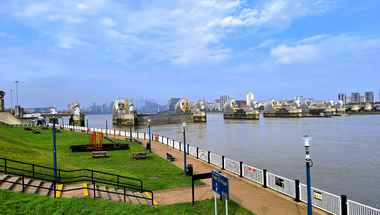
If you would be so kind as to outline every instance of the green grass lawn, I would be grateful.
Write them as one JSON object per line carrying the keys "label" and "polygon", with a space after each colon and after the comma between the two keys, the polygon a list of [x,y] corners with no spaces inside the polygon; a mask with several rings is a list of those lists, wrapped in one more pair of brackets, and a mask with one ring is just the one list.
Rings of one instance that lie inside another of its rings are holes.
{"label": "green grass lawn", "polygon": [[[81,152],[71,153],[70,145],[87,145],[87,134],[70,132],[66,130],[56,134],[58,168],[67,170],[82,169],[91,169],[141,179],[144,184],[144,189],[153,190],[160,190],[191,186],[191,178],[184,175],[183,170],[177,167],[168,161],[151,152],[148,160],[133,160],[132,156],[132,152],[137,151],[147,151],[143,146],[121,140],[121,143],[129,144],[131,150],[113,151],[108,151],[109,158],[92,158],[91,152]],[[214,214],[214,199],[199,201],[198,200],[194,206],[190,203],[185,203],[161,206],[137,205],[104,201],[102,200],[69,198],[57,199],[41,196],[16,193],[0,190],[0,208],[1,214],[203,214]],[[43,130],[39,127],[32,128],[41,131],[41,134],[34,134],[30,131],[26,131],[23,127],[8,127],[0,124],[0,157],[4,157],[8,159],[12,159],[44,166],[53,167],[53,137],[52,130]],[[229,214],[253,214],[230,200],[228,202]],[[225,214],[225,201],[218,200],[218,214]],[[6,165],[19,168],[27,169],[25,166],[13,163],[8,161]],[[36,167],[35,171],[47,171]],[[196,185],[204,184],[200,181],[196,181]],[[150,177],[159,177],[151,181]],[[2,160],[0,160],[0,165],[4,165]],[[1,166],[0,170],[5,170]],[[50,170],[49,174],[53,174]]]}
{"label": "green grass lawn", "polygon": [[[143,181],[144,189],[153,190],[159,190],[191,186],[191,178],[184,175],[182,170],[166,160],[153,153],[149,154],[149,159],[132,160],[132,152],[137,151],[147,151],[145,147],[128,142],[123,139],[119,141],[124,144],[129,144],[130,150],[108,151],[108,158],[98,158],[94,159],[91,152],[71,152],[70,145],[84,145],[88,144],[88,137],[86,133],[77,133],[66,130],[56,134],[57,162],[58,169],[70,170],[79,169],[90,169],[140,179]],[[43,130],[39,127],[32,127],[36,130],[40,130],[41,134],[34,134],[30,131],[26,131],[23,127],[8,127],[0,124],[0,157],[36,164],[44,166],[53,167],[53,134],[52,129],[48,130]],[[31,167],[22,166],[7,161],[8,166],[20,167],[31,170]],[[61,176],[69,176],[78,175],[79,173],[74,174],[66,174]],[[36,171],[47,171],[40,168],[35,168]],[[200,181],[196,181],[196,185],[204,184]],[[151,181],[150,177],[159,177]],[[50,170],[48,174],[54,174]],[[109,179],[117,180],[114,177]],[[1,160],[0,165],[4,165]],[[104,140],[104,143],[109,142]]]}
{"label": "green grass lawn", "polygon": [[[18,193],[14,193],[9,191],[0,190],[0,208],[1,214],[25,214],[29,215],[36,214],[73,214],[77,215],[82,214],[132,214],[136,215],[143,214],[162,214],[169,215],[173,214],[190,215],[203,215],[214,214],[214,199],[198,201],[193,206],[192,203],[184,203],[160,206],[138,205],[104,201],[104,200],[68,198],[57,199],[41,196]],[[252,213],[236,204],[235,202],[228,200],[228,213],[232,215],[247,215]],[[218,214],[225,214],[225,201],[217,200],[217,206]]]}

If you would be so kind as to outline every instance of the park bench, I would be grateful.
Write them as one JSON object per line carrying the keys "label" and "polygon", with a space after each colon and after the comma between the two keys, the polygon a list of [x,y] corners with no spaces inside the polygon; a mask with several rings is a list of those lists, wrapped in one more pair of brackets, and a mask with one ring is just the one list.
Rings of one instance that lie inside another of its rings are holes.
{"label": "park bench", "polygon": [[175,157],[168,153],[166,153],[167,157],[167,159],[171,160],[170,161],[170,162],[175,161]]}
{"label": "park bench", "polygon": [[137,139],[133,139],[133,143],[134,142],[141,145],[142,143],[143,142]]}
{"label": "park bench", "polygon": [[138,158],[144,158],[148,159],[149,155],[148,156],[148,152],[132,152],[133,159],[136,160]]}
{"label": "park bench", "polygon": [[94,158],[101,157],[108,157],[107,152],[108,151],[93,151],[92,154],[93,159]]}
{"label": "park bench", "polygon": [[40,134],[40,131],[36,130],[33,130],[32,133],[35,134]]}

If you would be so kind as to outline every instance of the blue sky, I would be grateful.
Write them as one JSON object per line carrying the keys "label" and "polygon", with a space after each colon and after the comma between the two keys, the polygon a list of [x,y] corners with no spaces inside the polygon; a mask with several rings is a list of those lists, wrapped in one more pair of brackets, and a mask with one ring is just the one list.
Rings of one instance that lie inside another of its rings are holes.
{"label": "blue sky", "polygon": [[336,101],[338,93],[344,93],[373,91],[377,100],[379,95],[380,41],[380,1],[320,0],[197,1],[193,0],[170,1],[158,0],[134,1],[86,0],[80,1],[62,0],[52,1],[14,0],[0,2],[0,90],[6,91],[6,108],[10,108],[10,89],[13,89],[13,105],[16,100],[15,81],[19,80],[18,101],[22,107],[37,107],[54,106],[62,108],[76,100],[83,106],[91,106],[93,102],[101,103],[121,98],[150,98],[162,103],[173,97],[187,98],[195,102],[202,98],[211,101],[223,94],[227,94],[236,99],[245,99],[246,92],[253,92],[257,101],[273,98],[277,100],[290,99],[297,95],[318,99],[332,99]]}

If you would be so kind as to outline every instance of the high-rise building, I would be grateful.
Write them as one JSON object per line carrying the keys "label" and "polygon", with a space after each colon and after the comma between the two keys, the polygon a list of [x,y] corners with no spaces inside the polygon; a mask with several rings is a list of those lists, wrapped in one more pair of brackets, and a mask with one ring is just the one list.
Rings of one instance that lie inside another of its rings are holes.
{"label": "high-rise building", "polygon": [[338,96],[338,100],[342,101],[344,103],[342,104],[347,104],[346,101],[346,94],[344,93],[339,93]]}
{"label": "high-rise building", "polygon": [[168,104],[168,110],[171,111],[175,111],[175,107],[178,102],[181,98],[172,98],[169,100],[168,101],[169,106]]}
{"label": "high-rise building", "polygon": [[227,101],[228,100],[230,99],[230,95],[221,95],[220,98],[220,110],[223,111],[224,111],[224,105]]}
{"label": "high-rise building", "polygon": [[254,101],[254,94],[252,92],[248,92],[246,96],[246,103],[247,105],[251,105],[251,102]]}
{"label": "high-rise building", "polygon": [[360,94],[356,92],[355,93],[351,93],[351,101],[352,103],[356,103],[360,102]]}
{"label": "high-rise building", "polygon": [[365,102],[369,102],[374,103],[375,101],[374,95],[372,91],[368,92],[365,92]]}
{"label": "high-rise building", "polygon": [[303,96],[294,96],[294,101],[301,101],[303,98]]}

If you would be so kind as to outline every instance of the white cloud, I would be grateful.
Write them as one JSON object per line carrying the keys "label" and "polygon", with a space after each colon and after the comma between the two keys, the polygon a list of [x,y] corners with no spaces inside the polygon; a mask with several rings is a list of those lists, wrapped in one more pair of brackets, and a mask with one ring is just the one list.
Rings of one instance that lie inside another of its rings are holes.
{"label": "white cloud", "polygon": [[7,34],[0,32],[0,37],[6,37],[7,35]]}
{"label": "white cloud", "polygon": [[313,45],[298,45],[295,47],[289,47],[283,44],[282,44],[277,47],[273,49],[270,51],[270,55],[276,59],[276,61],[281,63],[288,64],[298,62],[305,62],[316,61],[319,57],[321,53],[319,52],[318,47],[317,47]]}
{"label": "white cloud", "polygon": [[[143,58],[140,62],[169,60],[174,63],[190,62],[196,59],[203,62],[211,60],[225,59],[230,56],[231,50],[228,45],[222,45],[223,39],[228,39],[230,33],[245,35],[254,33],[262,29],[284,29],[294,20],[302,16],[308,16],[327,10],[330,3],[325,0],[302,0],[295,2],[291,0],[279,0],[265,1],[252,6],[251,2],[227,0],[209,1],[163,2],[154,0],[147,3],[142,2],[136,3],[140,8],[136,10],[130,5],[114,1],[96,0],[98,1],[83,0],[79,2],[68,0],[58,0],[53,3],[48,1],[40,3],[25,3],[16,7],[15,16],[21,22],[35,29],[43,35],[53,41],[58,39],[57,46],[68,49],[74,49],[83,44],[96,44],[96,48],[87,51],[92,54],[100,55],[119,60],[121,56],[132,56],[136,53]],[[103,26],[112,27],[113,31],[105,31]],[[266,46],[269,40],[256,47],[257,48]],[[95,53],[100,49],[101,53]],[[76,35],[74,37],[66,35]]]}
{"label": "white cloud", "polygon": [[79,4],[78,3],[77,8],[82,9],[88,8],[87,7],[87,6],[83,4]]}
{"label": "white cloud", "polygon": [[79,45],[84,44],[83,42],[74,37],[58,35],[57,37],[58,41],[58,46],[62,48],[73,49],[75,49],[76,46],[74,45]]}
{"label": "white cloud", "polygon": [[321,34],[323,35],[318,35],[303,39],[297,42],[298,43],[307,43],[312,42],[318,40],[327,36],[326,34]]}
{"label": "white cloud", "polygon": [[348,62],[354,59],[365,59],[373,54],[380,55],[380,39],[371,39],[346,35],[342,35],[327,37],[319,35],[301,40],[302,41],[316,41],[313,39],[317,38],[320,42],[311,43],[303,45],[298,44],[294,46],[290,46],[282,44],[275,48],[271,49],[270,54],[273,60],[278,63],[288,64],[297,63],[311,63],[326,62],[335,63],[335,61]]}
{"label": "white cloud", "polygon": [[116,23],[111,19],[107,17],[105,17],[100,20],[100,24],[111,27],[116,26]]}
{"label": "white cloud", "polygon": [[251,50],[259,48],[264,47],[276,41],[277,40],[271,39],[267,39],[267,40],[255,47],[248,49]]}

